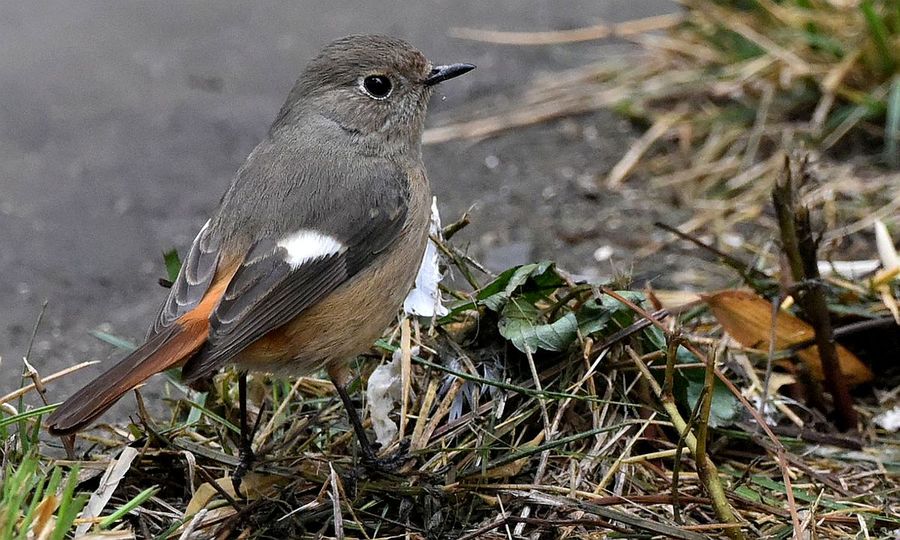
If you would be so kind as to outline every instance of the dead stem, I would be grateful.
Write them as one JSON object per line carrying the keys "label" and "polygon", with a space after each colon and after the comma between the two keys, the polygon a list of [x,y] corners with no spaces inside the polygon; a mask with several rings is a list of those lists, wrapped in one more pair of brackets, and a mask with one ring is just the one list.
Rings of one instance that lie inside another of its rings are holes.
{"label": "dead stem", "polygon": [[790,158],[785,157],[783,173],[772,192],[772,197],[781,233],[782,248],[789,265],[793,280],[804,288],[797,296],[798,303],[815,331],[816,344],[825,378],[825,384],[833,397],[836,416],[836,425],[844,431],[857,429],[858,418],[838,358],[825,293],[818,270],[818,240],[812,229],[809,209],[797,200],[796,191],[805,183],[806,167],[805,160],[798,165],[801,177],[795,182]]}

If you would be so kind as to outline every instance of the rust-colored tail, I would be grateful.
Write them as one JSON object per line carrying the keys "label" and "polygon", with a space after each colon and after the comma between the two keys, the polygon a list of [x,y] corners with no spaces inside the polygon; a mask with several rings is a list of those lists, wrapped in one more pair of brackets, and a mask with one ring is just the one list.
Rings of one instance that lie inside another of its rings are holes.
{"label": "rust-colored tail", "polygon": [[208,325],[202,320],[193,319],[180,321],[148,340],[125,358],[71,396],[48,417],[46,424],[49,432],[54,435],[65,435],[74,433],[83,429],[120,399],[127,392],[153,375],[177,365],[195,353],[204,343],[208,335]]}

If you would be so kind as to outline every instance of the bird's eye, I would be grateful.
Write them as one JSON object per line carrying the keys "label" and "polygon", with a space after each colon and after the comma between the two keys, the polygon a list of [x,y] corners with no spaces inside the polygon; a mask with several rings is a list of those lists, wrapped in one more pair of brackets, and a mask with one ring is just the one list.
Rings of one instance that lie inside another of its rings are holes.
{"label": "bird's eye", "polygon": [[364,91],[370,96],[376,99],[384,99],[388,97],[392,90],[392,85],[390,80],[388,77],[381,75],[372,75],[366,77],[363,81],[362,86]]}

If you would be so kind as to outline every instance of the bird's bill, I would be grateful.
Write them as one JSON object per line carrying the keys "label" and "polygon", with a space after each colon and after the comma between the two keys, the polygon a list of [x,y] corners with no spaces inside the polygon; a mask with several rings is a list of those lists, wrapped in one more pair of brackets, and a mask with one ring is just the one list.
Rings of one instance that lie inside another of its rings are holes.
{"label": "bird's bill", "polygon": [[457,77],[475,69],[476,65],[465,63],[457,63],[453,64],[434,66],[428,76],[424,81],[425,86],[431,86],[452,78]]}

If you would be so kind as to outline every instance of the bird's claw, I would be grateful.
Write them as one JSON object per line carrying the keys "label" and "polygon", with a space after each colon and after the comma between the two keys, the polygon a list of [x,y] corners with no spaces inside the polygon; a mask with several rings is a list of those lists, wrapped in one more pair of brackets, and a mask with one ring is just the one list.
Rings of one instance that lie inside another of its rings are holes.
{"label": "bird's claw", "polygon": [[411,458],[408,452],[410,444],[408,439],[401,441],[397,450],[386,456],[381,457],[377,456],[376,452],[379,447],[378,443],[371,443],[363,447],[362,463],[365,469],[371,472],[386,474],[394,473]]}
{"label": "bird's claw", "polygon": [[239,450],[238,463],[232,477],[232,485],[236,495],[241,496],[240,488],[243,478],[252,468],[256,460],[256,456],[249,444],[246,445],[242,444]]}

